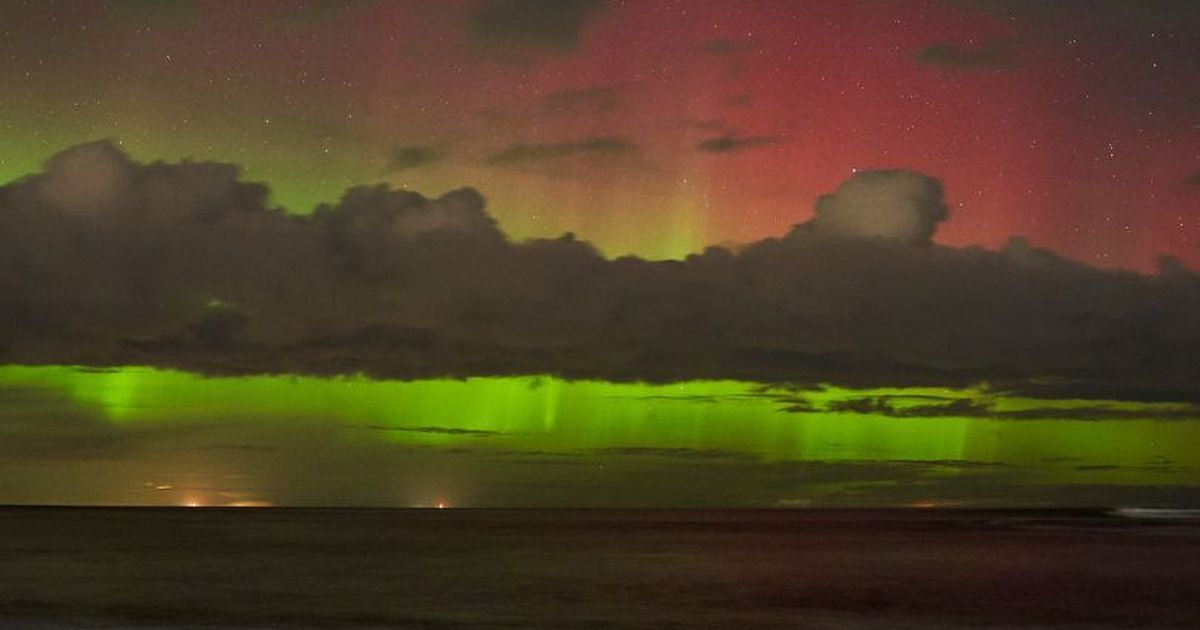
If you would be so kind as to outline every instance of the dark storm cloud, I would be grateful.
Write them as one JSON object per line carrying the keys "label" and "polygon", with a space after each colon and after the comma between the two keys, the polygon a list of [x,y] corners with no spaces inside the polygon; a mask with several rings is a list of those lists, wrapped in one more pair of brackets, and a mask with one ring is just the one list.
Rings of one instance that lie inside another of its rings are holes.
{"label": "dark storm cloud", "polygon": [[627,156],[636,153],[636,146],[630,141],[624,138],[611,136],[603,136],[572,142],[533,144],[515,144],[488,157],[485,163],[495,166],[514,166],[558,160],[583,156],[601,157]]}
{"label": "dark storm cloud", "polygon": [[467,25],[470,36],[475,44],[483,49],[492,50],[508,48],[531,48],[562,52],[571,51],[578,47],[587,20],[600,11],[605,4],[600,0],[486,0],[470,15]]}
{"label": "dark storm cloud", "polygon": [[[997,384],[1009,391],[1077,396],[1200,401],[1200,277],[1175,263],[1150,276],[1088,267],[1014,239],[999,251],[939,246],[931,239],[947,212],[938,180],[906,171],[861,172],[818,202],[815,217],[782,237],[749,244],[736,253],[714,247],[681,261],[609,260],[573,236],[509,243],[472,189],[456,191],[435,200],[381,186],[351,188],[340,201],[303,218],[269,207],[265,186],[240,182],[236,166],[212,163],[138,164],[108,143],[79,146],[53,158],[43,171],[0,188],[0,362],[16,364],[156,365],[220,374],[266,373],[355,374],[400,378],[518,374],[659,381],[707,378],[870,386]],[[629,151],[626,143],[611,141],[511,149],[495,161],[502,164],[599,151]]]}
{"label": "dark storm cloud", "polygon": [[431,165],[444,159],[445,155],[435,147],[427,145],[407,145],[393,148],[389,156],[387,171],[391,173],[415,169]]}
{"label": "dark storm cloud", "polygon": [[918,50],[914,55],[914,59],[921,64],[960,70],[1008,70],[1017,67],[1016,52],[1016,43],[1010,39],[986,43],[974,49],[965,49],[950,43],[937,43]]}
{"label": "dark storm cloud", "polygon": [[1198,173],[1188,177],[1183,180],[1183,184],[1186,186],[1200,186],[1200,173]]}
{"label": "dark storm cloud", "polygon": [[775,136],[740,136],[730,133],[724,135],[704,140],[697,144],[697,150],[709,153],[729,153],[742,151],[747,149],[777,145],[782,142],[782,138]]}

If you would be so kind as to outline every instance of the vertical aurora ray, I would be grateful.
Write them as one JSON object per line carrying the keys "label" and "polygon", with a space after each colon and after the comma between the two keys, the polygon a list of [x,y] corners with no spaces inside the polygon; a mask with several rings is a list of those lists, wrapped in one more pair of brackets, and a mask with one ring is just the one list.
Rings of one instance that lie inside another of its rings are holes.
{"label": "vertical aurora ray", "polygon": [[[781,234],[811,216],[812,202],[859,168],[912,168],[943,179],[955,211],[938,236],[942,244],[999,246],[1015,234],[1088,263],[1149,269],[1160,252],[1197,263],[1193,158],[1199,137],[1194,131],[1195,30],[1186,23],[1144,23],[1100,10],[1070,24],[1070,36],[1048,37],[1020,10],[1009,20],[956,3],[898,2],[864,11],[856,3],[783,1],[679,3],[651,0],[607,7],[582,26],[578,46],[511,62],[480,54],[463,31],[472,2],[353,3],[321,13],[302,2],[211,4],[186,16],[106,10],[106,3],[50,3],[13,12],[2,42],[11,53],[0,69],[5,105],[0,115],[0,183],[36,172],[45,158],[71,145],[114,137],[138,160],[216,160],[244,165],[246,179],[270,183],[274,202],[299,215],[339,197],[347,186],[384,181],[432,196],[463,185],[479,187],[504,229],[515,238],[553,237],[570,230],[610,255],[679,258],[713,243],[740,243]],[[516,145],[582,142],[621,137],[631,149],[617,156],[584,155],[569,169],[549,162],[497,167],[488,158]],[[966,49],[991,42],[1015,42],[1012,68],[958,68],[918,62],[917,53],[932,44]],[[401,146],[433,147],[439,159],[397,172],[389,158]],[[606,100],[548,109],[546,97],[600,90]],[[770,139],[716,152],[699,150],[702,141],[725,137]]]}
{"label": "vertical aurora ray", "polygon": [[[634,462],[668,471],[684,464],[715,472],[742,465],[777,476],[789,466],[922,466],[933,479],[1019,480],[1027,485],[1090,484],[1200,486],[1200,458],[1191,446],[1200,442],[1200,422],[1156,420],[1154,414],[1177,409],[1179,405],[1078,401],[1041,401],[1000,396],[977,390],[916,389],[859,391],[830,388],[799,393],[816,412],[787,411],[798,393],[728,380],[657,385],[562,380],[549,377],[485,378],[391,382],[355,378],[263,377],[213,378],[146,368],[87,370],[63,367],[0,367],[0,391],[60,391],[81,408],[98,412],[109,426],[106,438],[180,434],[191,445],[208,431],[246,441],[220,447],[261,453],[276,465],[290,457],[316,457],[352,461],[363,453],[407,452],[415,448],[426,457],[466,458],[482,466],[497,458],[543,465],[572,461],[603,466],[596,474]],[[932,397],[985,401],[994,409],[1062,408],[1064,419],[1005,420],[959,417],[888,417],[880,414],[819,411],[834,403],[867,396],[888,397],[898,409]],[[125,453],[122,457],[158,462],[189,462],[172,474],[190,479],[213,479],[211,445],[174,455],[168,451]],[[1123,419],[1066,420],[1071,410],[1099,404],[1127,414]],[[221,459],[220,470],[239,470],[242,463]],[[285,455],[273,452],[286,444]]]}

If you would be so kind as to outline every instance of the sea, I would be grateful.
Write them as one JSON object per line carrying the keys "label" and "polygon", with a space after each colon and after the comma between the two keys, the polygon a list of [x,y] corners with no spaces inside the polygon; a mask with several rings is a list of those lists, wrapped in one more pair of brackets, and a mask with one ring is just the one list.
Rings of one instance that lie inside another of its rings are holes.
{"label": "sea", "polygon": [[114,629],[186,629],[721,628],[906,629],[957,628],[1200,628],[1200,512],[1181,510],[978,510],[956,509],[835,510],[387,509],[285,509],[4,507],[0,509],[0,628],[17,630]]}

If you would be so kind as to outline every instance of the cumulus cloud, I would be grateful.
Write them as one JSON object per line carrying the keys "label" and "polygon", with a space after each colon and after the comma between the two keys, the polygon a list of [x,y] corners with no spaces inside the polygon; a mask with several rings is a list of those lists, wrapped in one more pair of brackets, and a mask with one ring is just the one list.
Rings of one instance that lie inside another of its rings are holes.
{"label": "cumulus cloud", "polygon": [[727,378],[853,386],[960,385],[988,382],[1015,392],[1156,400],[1200,400],[1200,277],[1175,263],[1153,276],[1088,267],[1015,239],[1000,251],[939,246],[931,238],[947,214],[939,182],[908,171],[860,172],[817,203],[816,216],[780,238],[753,243],[735,253],[715,247],[681,261],[608,260],[572,236],[513,243],[498,229],[480,194],[468,188],[434,199],[381,186],[355,188],[310,216],[294,216],[267,205],[267,187],[240,181],[236,166],[215,163],[135,164],[109,143],[72,148],[49,161],[45,170],[0,188],[0,362],[17,364],[154,365],[214,373],[364,374],[395,378],[545,373],[574,377],[652,380]]}
{"label": "cumulus cloud", "polygon": [[126,197],[134,166],[122,152],[112,145],[105,143],[98,143],[78,147],[74,150],[61,153],[53,157],[47,167],[47,175],[40,181],[39,192],[41,197],[51,204],[65,210],[82,212],[103,210]]}
{"label": "cumulus cloud", "polygon": [[930,242],[938,224],[949,216],[940,182],[930,177],[905,170],[869,171],[857,173],[833,194],[823,196],[818,199],[813,227],[825,233],[854,238],[881,238],[916,244]]}
{"label": "cumulus cloud", "polygon": [[949,43],[937,43],[924,47],[915,53],[914,58],[918,63],[960,70],[1008,70],[1017,67],[1016,50],[1016,42],[1012,40],[1000,40],[986,43],[974,49],[965,49]]}

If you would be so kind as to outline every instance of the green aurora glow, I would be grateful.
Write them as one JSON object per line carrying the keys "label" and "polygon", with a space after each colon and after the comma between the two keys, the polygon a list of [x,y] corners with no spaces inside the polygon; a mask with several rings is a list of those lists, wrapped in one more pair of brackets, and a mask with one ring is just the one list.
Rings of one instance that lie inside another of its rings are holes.
{"label": "green aurora glow", "polygon": [[[587,464],[603,492],[589,498],[587,489],[575,488],[574,503],[633,504],[647,501],[623,468],[636,461],[642,473],[737,470],[750,505],[794,501],[776,490],[782,476],[807,481],[806,465],[857,470],[865,466],[916,467],[925,472],[920,484],[969,479],[985,486],[989,480],[1037,487],[1188,487],[1198,485],[1200,422],[1162,420],[1180,405],[1014,398],[977,389],[850,390],[833,388],[805,391],[725,381],[657,385],[570,381],[547,377],[493,378],[388,382],[354,378],[325,379],[294,377],[207,378],[186,373],[145,368],[89,370],[66,367],[0,367],[0,393],[38,392],[67,398],[69,406],[99,417],[104,440],[153,438],[182,452],[171,458],[169,449],[118,450],[84,462],[89,469],[125,466],[128,472],[168,479],[172,488],[190,483],[211,497],[215,490],[210,477],[214,445],[195,437],[219,433],[226,453],[217,459],[227,476],[253,478],[264,475],[251,460],[265,452],[276,467],[286,459],[326,458],[326,475],[351,478],[370,504],[411,504],[432,500],[429,488],[454,487],[458,502],[489,504],[484,487],[504,482],[509,472],[471,473],[431,463],[421,470],[382,463],[397,454],[409,454],[423,462],[438,458],[523,465]],[[886,397],[896,409],[938,401],[970,400],[1000,411],[1061,409],[1062,418],[1011,420],[975,417],[900,417],[826,410],[840,400]],[[222,496],[288,503],[340,503],[337,489],[283,491],[268,483],[253,492],[221,490]],[[95,502],[181,502],[180,492],[141,494],[116,487],[95,494]],[[906,503],[912,492],[884,479],[871,482],[867,503]],[[836,503],[849,487],[836,477],[803,493],[803,502]],[[731,501],[722,481],[697,476],[695,492],[720,504]],[[516,503],[557,504],[553,483],[547,488],[525,488]],[[384,484],[375,473],[408,487],[383,499],[368,491]],[[1118,419],[1070,419],[1071,410],[1109,409]],[[30,500],[31,495],[10,487],[0,501]],[[320,486],[320,482],[301,475],[286,483]],[[28,412],[28,407],[8,406],[6,417]],[[115,473],[112,484],[134,484]],[[345,472],[359,459],[362,471]],[[795,411],[801,399],[811,411]],[[761,479],[745,470],[770,473]]]}

